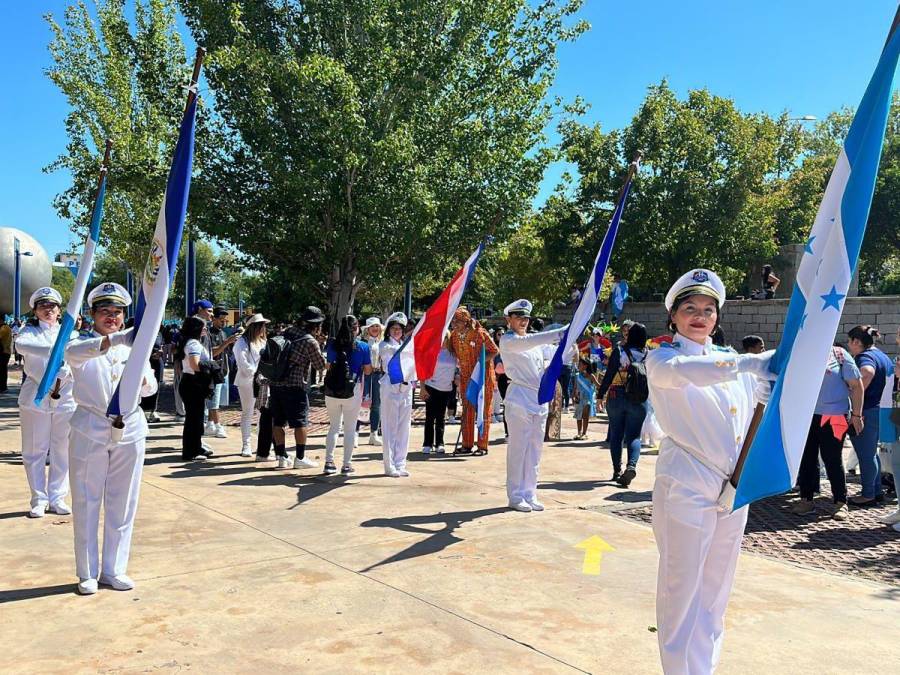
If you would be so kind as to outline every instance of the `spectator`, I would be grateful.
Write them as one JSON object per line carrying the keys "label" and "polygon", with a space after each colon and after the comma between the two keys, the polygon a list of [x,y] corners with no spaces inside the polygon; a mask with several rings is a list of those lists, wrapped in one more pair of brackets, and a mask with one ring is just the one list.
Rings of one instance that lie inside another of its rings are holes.
{"label": "spectator", "polygon": [[12,355],[12,332],[10,326],[4,320],[0,325],[0,393],[5,393],[8,389],[8,367],[10,359]]}
{"label": "spectator", "polygon": [[627,281],[618,274],[613,274],[613,283],[610,296],[610,302],[613,321],[616,321],[623,314],[626,301],[629,299],[629,287]]}
{"label": "spectator", "polygon": [[765,344],[762,338],[756,335],[748,335],[741,339],[744,353],[756,354],[760,354],[765,351]]}
{"label": "spectator", "polygon": [[761,276],[761,286],[765,299],[772,299],[775,297],[775,293],[780,283],[780,279],[772,273],[772,265],[768,264],[764,264],[762,269]]}
{"label": "spectator", "polygon": [[379,317],[371,317],[366,320],[364,338],[369,347],[371,360],[372,372],[364,376],[364,405],[367,400],[369,404],[369,444],[375,446],[382,446],[382,441],[380,435],[381,403],[381,393],[379,381],[383,371],[379,351],[379,346],[383,339],[384,327]]}
{"label": "spectator", "polygon": [[580,440],[587,437],[590,418],[596,415],[596,405],[595,405],[598,383],[597,379],[593,372],[593,363],[589,358],[581,357],[578,362],[578,370],[575,380],[575,417],[577,424],[577,434],[574,440]]}
{"label": "spectator", "polygon": [[845,520],[848,514],[846,478],[844,470],[842,453],[844,440],[850,427],[856,436],[863,431],[864,422],[862,417],[864,388],[860,372],[851,355],[841,347],[834,346],[829,356],[798,473],[800,500],[792,506],[792,512],[799,515],[815,513],[813,498],[820,485],[819,459],[821,455],[832,490],[833,498],[832,517],[836,520]]}
{"label": "spectator", "polygon": [[283,361],[285,365],[283,372],[277,372],[270,384],[270,407],[273,425],[273,433],[279,468],[289,468],[285,447],[285,424],[293,429],[296,448],[293,467],[297,469],[318,467],[316,462],[305,457],[307,429],[309,422],[309,383],[310,367],[323,371],[326,363],[321,351],[322,327],[325,317],[319,308],[310,305],[304,311],[298,323],[285,331],[285,353],[279,357],[279,366]]}
{"label": "spectator", "polygon": [[[616,481],[623,487],[627,487],[636,475],[636,466],[640,457],[641,441],[641,431],[647,412],[647,396],[643,395],[643,400],[631,392],[629,385],[629,378],[638,376],[636,369],[629,372],[630,365],[643,363],[647,355],[647,330],[641,323],[633,323],[628,330],[626,341],[611,352],[607,369],[600,387],[599,394],[601,400],[606,397],[606,408],[609,420],[609,444],[613,470],[612,480]],[[625,472],[621,471],[622,446],[624,441],[627,454]]]}
{"label": "spectator", "polygon": [[224,381],[213,386],[213,391],[206,403],[209,418],[205,430],[205,435],[220,438],[227,438],[227,433],[219,418],[219,410],[222,405],[228,405],[229,369],[228,349],[238,340],[238,335],[227,336],[226,331],[230,312],[223,306],[216,306],[212,312],[212,319],[208,327],[211,358],[218,364]]}
{"label": "spectator", "polygon": [[162,385],[164,372],[164,355],[163,350],[164,342],[162,328],[156,336],[149,360],[150,368],[154,373],[158,385],[155,391],[149,396],[141,399],[140,406],[144,412],[148,422],[159,422],[160,418],[157,414],[157,409],[159,393],[159,387]]}
{"label": "spectator", "polygon": [[424,382],[420,395],[425,402],[426,410],[424,441],[422,450],[423,454],[428,455],[433,451],[437,454],[441,455],[445,454],[444,437],[445,421],[448,399],[453,389],[453,385],[457,372],[457,361],[454,355],[448,350],[449,336],[446,335],[432,377]]}
{"label": "spectator", "polygon": [[884,500],[881,483],[881,463],[877,448],[879,440],[880,420],[880,409],[886,388],[890,396],[891,389],[887,387],[890,378],[892,385],[893,373],[893,365],[888,356],[874,346],[874,340],[881,335],[876,327],[868,325],[859,325],[849,331],[848,350],[853,356],[860,371],[865,389],[862,411],[862,431],[850,439],[859,461],[860,479],[862,490],[860,494],[849,499],[850,503],[859,506],[870,506]]}
{"label": "spectator", "polygon": [[202,443],[204,406],[206,398],[211,394],[211,381],[201,373],[201,361],[209,361],[209,352],[202,343],[207,329],[204,321],[197,317],[188,317],[183,322],[175,355],[176,360],[181,363],[181,375],[179,389],[185,412],[185,416],[182,437],[182,457],[185,461],[202,460],[213,455],[213,451],[204,447]]}
{"label": "spectator", "polygon": [[331,420],[326,439],[326,453],[324,473],[330,476],[338,472],[334,462],[334,451],[338,434],[343,423],[344,435],[343,442],[344,448],[341,472],[345,476],[353,473],[352,454],[356,438],[358,418],[363,396],[363,377],[372,373],[370,349],[368,343],[357,338],[360,331],[358,321],[355,316],[349,315],[342,319],[336,337],[328,341],[326,349],[327,370],[323,381],[326,409]]}
{"label": "spectator", "polygon": [[235,333],[238,337],[233,349],[236,365],[235,385],[237,386],[241,404],[241,437],[242,441],[241,456],[248,457],[252,456],[251,443],[251,432],[253,415],[259,386],[256,380],[256,375],[260,360],[260,355],[267,342],[267,326],[270,322],[261,314],[255,314],[247,318],[245,330],[241,333]]}
{"label": "spectator", "polygon": [[569,299],[567,306],[576,306],[581,299],[582,295],[582,291],[577,285],[573,284],[571,287]]}
{"label": "spectator", "polygon": [[713,345],[720,347],[727,347],[727,338],[723,328],[721,326],[717,326],[713,332],[710,337],[712,341]]}

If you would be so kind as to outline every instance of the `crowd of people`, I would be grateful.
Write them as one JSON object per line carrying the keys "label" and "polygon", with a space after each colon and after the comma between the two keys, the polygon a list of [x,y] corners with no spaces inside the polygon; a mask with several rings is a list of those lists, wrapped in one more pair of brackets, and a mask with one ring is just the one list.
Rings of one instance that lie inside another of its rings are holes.
{"label": "crowd of people", "polygon": [[[322,393],[328,418],[323,474],[350,476],[360,435],[382,449],[385,476],[406,478],[415,393],[425,405],[424,456],[448,454],[444,425],[461,400],[460,436],[450,453],[483,457],[490,451],[490,422],[503,420],[506,443],[506,488],[509,508],[524,512],[544,511],[536,491],[544,440],[559,437],[560,416],[571,411],[576,421],[576,440],[588,440],[591,419],[605,411],[612,481],[626,489],[636,477],[644,438],[660,441],[653,497],[653,524],[660,555],[657,601],[660,647],[665,669],[682,673],[687,662],[714,665],[721,642],[724,615],[748,510],[723,511],[717,502],[724,482],[733,472],[756,403],[766,403],[774,376],[768,368],[772,354],[757,335],[742,338],[742,354],[725,345],[719,325],[726,291],[714,272],[696,269],[678,280],[665,298],[670,334],[650,338],[644,325],[626,320],[617,336],[594,327],[566,355],[553,402],[538,401],[542,377],[568,327],[544,328],[527,299],[516,300],[504,309],[504,326],[491,332],[461,306],[446,329],[432,377],[423,382],[393,382],[385,371],[415,325],[403,312],[361,320],[351,315],[342,317],[329,337],[324,312],[309,305],[292,325],[276,324],[257,312],[231,326],[229,309],[201,299],[181,323],[163,325],[143,374],[141,408],[124,413],[121,428],[112,428],[105,411],[130,353],[131,333],[123,316],[132,299],[119,284],[103,283],[89,293],[90,317],[70,336],[52,394],[36,405],[35,394],[60,328],[61,295],[53,288],[40,288],[31,298],[32,319],[0,333],[0,346],[24,358],[24,379],[19,399],[23,462],[31,495],[29,517],[73,513],[78,592],[92,595],[101,583],[123,591],[135,586],[126,573],[149,420],[157,420],[157,396],[166,365],[173,366],[177,419],[183,423],[181,453],[183,461],[208,461],[214,454],[203,437],[229,438],[220,413],[234,386],[240,403],[240,455],[284,469],[315,470],[319,464],[306,455],[312,393]],[[884,502],[886,480],[878,445],[896,441],[896,415],[886,418],[900,366],[878,349],[879,331],[873,326],[857,326],[829,354],[797,481],[800,494],[791,509],[801,515],[816,513],[821,461],[831,486],[833,502],[827,514],[840,521],[848,517],[848,504],[860,508]],[[848,496],[843,455],[848,435],[858,463],[861,494]],[[477,368],[484,391],[482,412],[465,394]],[[883,520],[900,532],[900,509]],[[101,504],[104,529],[102,561],[98,542]],[[293,436],[291,456],[285,427]],[[340,466],[335,453],[341,442]]]}

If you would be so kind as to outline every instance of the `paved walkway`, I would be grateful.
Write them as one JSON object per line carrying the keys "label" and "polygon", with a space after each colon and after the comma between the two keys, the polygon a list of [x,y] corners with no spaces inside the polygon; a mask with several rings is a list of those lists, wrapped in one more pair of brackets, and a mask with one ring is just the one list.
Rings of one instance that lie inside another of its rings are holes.
{"label": "paved walkway", "polygon": [[[310,472],[286,471],[238,457],[238,439],[209,439],[217,454],[213,462],[184,464],[179,457],[180,430],[168,416],[152,428],[130,570],[139,587],[129,594],[105,590],[89,598],[75,596],[70,519],[52,515],[37,521],[26,519],[27,495],[19,457],[14,404],[6,395],[0,405],[0,672],[188,671],[201,672],[538,672],[659,673],[654,626],[655,547],[649,527],[614,512],[647,507],[655,456],[646,454],[631,489],[625,492],[606,481],[609,457],[595,445],[603,427],[592,425],[593,443],[565,441],[545,445],[541,489],[548,511],[525,515],[504,509],[504,445],[496,427],[489,457],[429,459],[411,454],[411,479],[383,478],[379,448],[360,446],[353,478],[323,477]],[[741,557],[720,673],[869,672],[873,656],[885,669],[900,661],[900,586],[825,572],[747,552]],[[584,553],[575,545],[596,534],[614,550],[605,552],[597,574],[584,574]],[[322,436],[312,438],[311,455],[322,461]],[[421,426],[416,426],[411,447],[421,442]],[[570,439],[575,431],[567,420],[563,436]]]}

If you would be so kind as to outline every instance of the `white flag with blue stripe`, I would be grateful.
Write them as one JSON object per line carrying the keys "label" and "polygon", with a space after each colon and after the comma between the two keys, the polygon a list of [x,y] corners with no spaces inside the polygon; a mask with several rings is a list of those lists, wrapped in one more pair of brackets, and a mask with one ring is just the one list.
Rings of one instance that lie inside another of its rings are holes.
{"label": "white flag with blue stripe", "polygon": [[135,410],[139,403],[144,370],[154,346],[164,314],[170,288],[174,278],[182,237],[191,179],[197,99],[193,96],[183,118],[164,197],[142,279],[142,286],[135,313],[132,350],[118,386],[111,399],[107,412],[110,416],[126,415]]}
{"label": "white flag with blue stripe", "polygon": [[55,384],[56,377],[64,361],[64,349],[72,334],[78,316],[81,312],[83,299],[92,273],[94,257],[98,242],[107,182],[107,164],[109,156],[109,144],[108,144],[94,205],[90,227],[78,268],[73,290],[67,305],[56,340],[51,350],[47,366],[35,396],[35,403],[38,407]]}
{"label": "white flag with blue stripe", "polygon": [[855,116],[829,181],[805,248],[785,323],[784,332],[771,367],[779,376],[738,480],[733,508],[739,508],[758,499],[788,491],[795,483],[827,359],[838,327],[848,289],[857,264],[874,190],[891,101],[892,84],[900,50],[900,32],[893,29]]}
{"label": "white flag with blue stripe", "polygon": [[478,363],[471,376],[466,391],[466,400],[476,408],[475,424],[480,438],[484,432],[485,408],[485,399],[484,394],[486,378],[486,350],[484,345],[482,345]]}

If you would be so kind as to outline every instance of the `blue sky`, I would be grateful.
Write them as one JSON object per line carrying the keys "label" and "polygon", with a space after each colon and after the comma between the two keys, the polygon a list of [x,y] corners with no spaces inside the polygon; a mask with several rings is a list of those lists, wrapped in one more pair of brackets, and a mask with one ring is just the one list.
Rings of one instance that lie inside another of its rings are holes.
{"label": "blue sky", "polygon": [[[895,0],[867,0],[850,4],[845,0],[756,0],[752,2],[701,0],[625,2],[586,0],[580,15],[593,26],[578,42],[560,47],[558,77],[553,93],[569,100],[580,94],[591,106],[586,120],[599,123],[607,130],[627,125],[645,96],[647,87],[666,77],[679,96],[693,88],[705,87],[719,95],[733,97],[743,111],[777,114],[786,109],[794,116],[813,115],[821,118],[844,105],[856,106],[874,68],[897,4]],[[67,175],[41,172],[65,147],[65,100],[43,73],[50,61],[46,46],[50,36],[42,15],[49,12],[61,19],[66,2],[51,0],[4,3],[0,34],[0,151],[0,226],[14,226],[35,236],[51,256],[70,245],[69,225],[58,218],[52,206],[53,196],[67,187]],[[539,202],[551,191],[564,167],[554,166],[544,179]]]}

